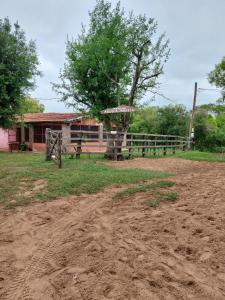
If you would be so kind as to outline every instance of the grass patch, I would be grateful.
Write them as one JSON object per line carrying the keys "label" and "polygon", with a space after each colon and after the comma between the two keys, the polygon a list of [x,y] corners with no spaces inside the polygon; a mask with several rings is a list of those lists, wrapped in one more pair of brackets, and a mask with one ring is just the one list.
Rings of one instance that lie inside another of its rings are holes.
{"label": "grass patch", "polygon": [[154,208],[158,206],[160,202],[158,199],[151,199],[153,200],[149,200],[147,203],[147,204],[149,207],[153,207]]}
{"label": "grass patch", "polygon": [[[23,153],[0,153],[0,204],[6,207],[11,207],[28,204],[33,201],[48,201],[72,194],[77,195],[84,193],[95,193],[109,186],[116,184],[127,184],[136,183],[145,180],[149,180],[157,178],[164,178],[172,174],[155,171],[136,169],[118,169],[107,166],[97,160],[87,160],[83,159],[77,160],[73,160],[66,158],[63,161],[63,168],[59,170],[53,162],[45,162],[43,154]],[[38,190],[26,197],[22,194],[34,186],[36,181],[40,179],[46,181],[46,187],[42,190]]]}
{"label": "grass patch", "polygon": [[177,192],[171,191],[165,193],[159,192],[158,192],[154,195],[161,201],[159,202],[164,201],[168,201],[172,202],[176,201],[178,197]]}
{"label": "grass patch", "polygon": [[198,151],[188,151],[182,152],[184,151],[180,151],[176,153],[175,157],[191,160],[200,161],[218,162],[225,162],[225,154],[219,153],[204,152]]}
{"label": "grass patch", "polygon": [[121,192],[116,193],[114,197],[115,198],[122,198],[127,197],[134,194],[142,192],[146,192],[149,190],[151,190],[159,188],[164,188],[174,186],[176,183],[173,181],[160,181],[158,182],[149,184],[136,187],[129,188]]}
{"label": "grass patch", "polygon": [[152,207],[156,207],[162,202],[175,202],[177,200],[178,196],[177,192],[172,191],[168,191],[168,192],[161,193],[163,192],[158,192],[154,194],[154,198],[148,201],[147,204],[148,206]]}
{"label": "grass patch", "polygon": [[[158,148],[156,152],[156,156],[153,155],[153,151],[152,149],[147,152],[145,157],[148,158],[153,158],[157,159],[169,157],[173,157],[191,160],[200,161],[219,162],[225,162],[225,154],[223,153],[222,153],[202,152],[197,150],[189,151],[176,150],[175,156],[174,153],[173,155],[172,148],[168,148],[167,150],[167,154],[165,157],[163,154],[163,149]],[[140,151],[137,150],[133,152],[133,156],[136,157],[142,157],[142,153],[140,149]]]}

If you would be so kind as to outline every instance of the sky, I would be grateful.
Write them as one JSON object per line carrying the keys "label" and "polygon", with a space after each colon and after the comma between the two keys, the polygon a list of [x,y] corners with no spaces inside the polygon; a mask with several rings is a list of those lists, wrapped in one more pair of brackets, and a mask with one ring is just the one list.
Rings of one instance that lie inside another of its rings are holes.
{"label": "sky", "polygon": [[[194,83],[197,82],[199,88],[215,88],[208,83],[207,75],[222,58],[225,54],[225,38],[224,34],[225,22],[224,14],[225,8],[225,0],[126,0],[121,0],[122,5],[127,12],[133,10],[135,14],[146,14],[146,16],[155,18],[158,22],[158,34],[165,32],[170,41],[171,54],[164,68],[164,73],[160,78],[161,86],[159,92],[177,104],[183,104],[190,109],[192,105],[193,97]],[[0,0],[0,18],[9,17],[11,22],[18,22],[25,32],[28,39],[32,39],[36,41],[38,55],[41,62],[40,66],[43,76],[37,80],[37,87],[31,92],[31,96],[38,99],[47,99],[60,97],[52,89],[51,82],[59,82],[58,75],[65,61],[65,53],[67,36],[75,39],[81,31],[82,23],[88,28],[89,17],[88,13],[95,6],[95,0]],[[47,112],[66,112],[72,110],[65,107],[64,103],[57,100],[40,100],[45,106]],[[202,91],[198,93],[197,100],[198,105],[215,101],[221,95],[215,91]],[[172,102],[157,95],[152,105],[167,105]],[[117,1],[111,0],[113,6]],[[146,96],[143,101],[149,100]]]}

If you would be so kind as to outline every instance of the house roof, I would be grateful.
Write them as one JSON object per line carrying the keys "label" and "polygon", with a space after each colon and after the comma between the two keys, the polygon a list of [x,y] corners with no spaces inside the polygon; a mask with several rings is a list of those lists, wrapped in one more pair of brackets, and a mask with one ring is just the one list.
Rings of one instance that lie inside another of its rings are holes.
{"label": "house roof", "polygon": [[28,114],[24,114],[22,118],[21,118],[23,122],[27,123],[31,123],[48,122],[64,122],[68,120],[69,119],[75,119],[81,115],[78,113],[26,113]]}

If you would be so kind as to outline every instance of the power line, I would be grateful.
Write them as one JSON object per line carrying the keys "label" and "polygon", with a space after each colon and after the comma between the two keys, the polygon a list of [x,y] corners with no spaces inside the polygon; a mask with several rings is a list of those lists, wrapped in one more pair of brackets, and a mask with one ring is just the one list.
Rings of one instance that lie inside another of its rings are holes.
{"label": "power line", "polygon": [[[174,100],[160,93],[156,92],[150,91],[151,93],[156,94],[161,97],[175,104],[176,104],[178,103]],[[53,98],[43,98],[33,97],[34,99],[44,101],[60,100],[62,99],[60,98],[55,97]]]}
{"label": "power line", "polygon": [[174,100],[160,93],[156,92],[150,91],[151,93],[156,94],[161,97],[173,103],[173,104],[177,104],[177,101]]}
{"label": "power line", "polygon": [[213,91],[222,92],[222,90],[216,89],[212,89],[202,88],[198,88],[198,91]]}
{"label": "power line", "polygon": [[34,99],[44,101],[58,100],[61,100],[61,98],[41,98],[33,97]]}

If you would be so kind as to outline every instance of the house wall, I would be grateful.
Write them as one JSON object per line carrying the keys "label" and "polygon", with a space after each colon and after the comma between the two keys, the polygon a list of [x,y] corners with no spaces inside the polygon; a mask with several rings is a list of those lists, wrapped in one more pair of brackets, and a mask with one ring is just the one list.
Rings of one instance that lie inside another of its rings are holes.
{"label": "house wall", "polygon": [[[80,122],[75,122],[69,125],[63,123],[59,124],[62,125],[62,132],[63,140],[63,144],[69,144],[71,143],[70,138],[70,125],[95,125],[99,126],[99,128],[102,132],[102,128],[103,129],[101,124],[97,123],[95,119],[86,119],[82,120],[78,121]],[[30,130],[30,142],[29,140],[30,146],[30,150],[31,148],[33,152],[45,152],[45,143],[40,143],[34,142],[33,138],[34,134],[34,129],[33,127],[38,124],[34,124]],[[52,123],[52,125],[56,125],[56,123]],[[49,125],[51,125],[50,122]],[[101,135],[102,137],[102,134]]]}
{"label": "house wall", "polygon": [[12,129],[3,129],[1,126],[0,128],[0,150],[3,151],[8,151],[9,149],[9,143],[12,142],[16,142],[16,130]]}
{"label": "house wall", "polygon": [[0,150],[7,150],[9,149],[8,138],[8,129],[6,129],[0,128]]}
{"label": "house wall", "polygon": [[17,141],[16,128],[12,129],[9,129],[8,132],[8,139],[9,143],[12,142],[12,143]]}
{"label": "house wall", "polygon": [[35,152],[45,152],[45,144],[43,143],[33,143],[32,146],[32,151]]}

